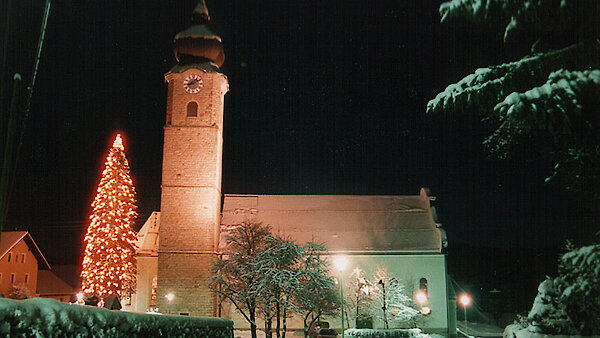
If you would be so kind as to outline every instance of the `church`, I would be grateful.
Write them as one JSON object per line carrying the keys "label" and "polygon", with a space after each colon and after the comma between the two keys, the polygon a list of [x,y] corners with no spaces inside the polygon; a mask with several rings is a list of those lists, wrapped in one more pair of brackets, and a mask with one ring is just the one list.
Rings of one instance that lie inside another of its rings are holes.
{"label": "church", "polygon": [[[237,328],[248,328],[246,321],[231,308],[218,303],[215,295],[207,288],[211,275],[211,263],[220,255],[227,229],[242,222],[261,222],[272,227],[274,233],[293,238],[299,245],[309,241],[324,242],[329,251],[328,258],[338,255],[347,257],[350,265],[342,272],[344,280],[349,280],[353,268],[360,267],[370,277],[378,266],[386,266],[389,274],[403,281],[409,290],[424,290],[427,295],[427,306],[430,310],[418,324],[427,332],[447,333],[456,305],[448,299],[445,247],[447,243],[445,233],[437,219],[433,203],[435,199],[426,188],[414,195],[400,196],[225,194],[221,191],[222,171],[224,97],[229,90],[227,77],[219,68],[224,63],[225,55],[220,37],[208,28],[210,17],[202,0],[193,11],[194,20],[190,27],[178,33],[174,39],[174,52],[177,64],[166,73],[167,97],[163,155],[161,203],[160,212],[153,212],[138,233],[138,262],[137,291],[129,301],[128,310],[143,312],[156,305],[164,313],[167,308],[173,314],[196,316],[225,316],[233,319]],[[340,318],[328,318],[332,326],[340,328]],[[303,329],[292,320],[289,329]],[[171,301],[165,298],[166,294],[175,295]]]}

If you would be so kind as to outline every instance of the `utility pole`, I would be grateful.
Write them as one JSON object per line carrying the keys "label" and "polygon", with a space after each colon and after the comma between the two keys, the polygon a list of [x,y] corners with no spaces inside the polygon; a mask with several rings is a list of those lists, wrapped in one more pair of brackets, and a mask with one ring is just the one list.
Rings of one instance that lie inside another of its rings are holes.
{"label": "utility pole", "polygon": [[[42,21],[40,33],[34,61],[30,84],[28,88],[27,98],[19,135],[19,139],[14,158],[14,164],[12,163],[13,153],[13,141],[18,110],[20,91],[21,76],[15,73],[11,105],[9,112],[8,123],[7,127],[3,158],[2,171],[0,178],[0,235],[4,227],[12,187],[17,169],[19,156],[31,103],[32,96],[42,51],[51,4],[51,0],[46,0]],[[2,76],[5,71],[6,56],[9,25],[7,21],[7,26],[5,44],[3,53]],[[0,102],[0,111],[3,104],[4,103]],[[10,9],[10,0],[7,8]],[[0,99],[4,96],[0,93]],[[1,84],[0,89],[3,92]]]}
{"label": "utility pole", "polygon": [[10,180],[10,176],[13,154],[13,143],[14,132],[19,101],[19,96],[21,89],[21,74],[14,74],[12,97],[9,111],[9,115],[7,125],[7,132],[2,165],[2,170],[0,180],[0,235],[4,226],[6,212],[8,204],[7,202],[9,190],[8,188]]}

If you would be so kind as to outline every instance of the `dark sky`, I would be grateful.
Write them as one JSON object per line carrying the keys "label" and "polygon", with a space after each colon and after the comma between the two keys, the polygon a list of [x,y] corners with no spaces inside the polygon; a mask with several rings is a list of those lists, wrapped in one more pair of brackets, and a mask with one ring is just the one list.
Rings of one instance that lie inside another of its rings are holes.
{"label": "dark sky", "polygon": [[[489,128],[476,118],[464,116],[427,116],[424,109],[429,99],[476,68],[514,59],[528,50],[522,46],[502,44],[502,30],[485,29],[467,24],[453,25],[439,24],[438,1],[208,1],[213,30],[222,37],[227,60],[222,68],[231,81],[225,103],[223,193],[316,194],[417,194],[420,187],[430,187],[437,197],[438,213],[452,245],[471,245],[488,248],[561,247],[567,238],[584,239],[590,232],[591,213],[575,194],[567,194],[556,184],[542,184],[550,169],[533,148],[523,147],[507,162],[490,158],[480,144]],[[138,195],[140,225],[151,211],[159,210],[163,131],[166,90],[163,74],[175,63],[172,51],[173,35],[189,26],[195,1],[53,1],[48,29],[8,215],[8,229],[30,230],[51,262],[76,261],[103,163],[115,131],[122,131]],[[19,71],[29,83],[44,1],[12,1],[7,79]],[[0,13],[6,13],[4,1]]]}

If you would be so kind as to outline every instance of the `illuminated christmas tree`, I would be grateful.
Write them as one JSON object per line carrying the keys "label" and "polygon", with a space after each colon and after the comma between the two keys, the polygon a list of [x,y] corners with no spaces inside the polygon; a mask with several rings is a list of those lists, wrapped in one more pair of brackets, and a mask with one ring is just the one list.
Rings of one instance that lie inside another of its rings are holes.
{"label": "illuminated christmas tree", "polygon": [[135,253],[136,234],[132,227],[137,216],[135,202],[135,190],[129,174],[129,165],[125,155],[121,137],[118,133],[107,157],[104,170],[92,205],[93,211],[90,217],[91,221],[84,240],[86,244],[85,253],[81,275],[83,292],[88,295],[96,295],[103,298],[111,294],[124,295],[130,295],[135,289],[136,262]]}

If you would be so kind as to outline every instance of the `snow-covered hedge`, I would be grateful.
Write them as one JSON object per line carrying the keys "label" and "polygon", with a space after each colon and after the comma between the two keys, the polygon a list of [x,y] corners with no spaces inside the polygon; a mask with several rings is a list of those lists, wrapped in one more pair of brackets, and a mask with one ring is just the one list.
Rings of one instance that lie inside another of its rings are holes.
{"label": "snow-covered hedge", "polygon": [[219,318],[201,318],[130,313],[121,311],[112,311],[96,307],[76,305],[61,303],[53,299],[33,298],[21,301],[6,299],[0,299],[0,336],[77,337],[139,337],[158,336],[181,337],[185,336],[227,338],[233,338],[233,321]]}
{"label": "snow-covered hedge", "polygon": [[394,338],[417,337],[421,337],[421,329],[390,329],[386,330],[380,329],[348,329],[344,332],[346,337],[369,338]]}

